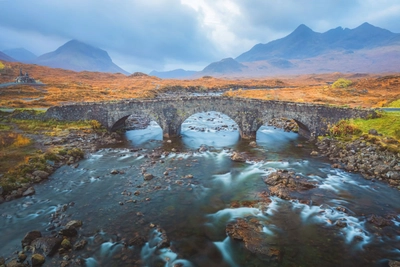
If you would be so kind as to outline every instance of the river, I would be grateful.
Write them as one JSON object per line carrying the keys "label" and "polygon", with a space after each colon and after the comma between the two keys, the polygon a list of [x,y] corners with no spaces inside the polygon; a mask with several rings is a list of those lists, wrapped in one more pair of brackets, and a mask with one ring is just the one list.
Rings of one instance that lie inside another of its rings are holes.
{"label": "river", "polygon": [[[61,212],[60,221],[83,220],[83,225],[79,232],[79,238],[89,241],[85,249],[68,257],[84,259],[87,266],[306,266],[387,266],[388,260],[400,260],[400,192],[378,181],[365,180],[359,175],[332,168],[326,158],[309,156],[315,146],[296,134],[264,126],[257,133],[257,147],[249,146],[249,140],[240,140],[236,124],[222,114],[211,112],[193,115],[182,126],[182,137],[170,141],[162,140],[162,130],[153,122],[147,129],[127,132],[125,143],[116,147],[101,149],[79,162],[79,167],[65,166],[58,169],[47,182],[36,186],[35,195],[0,204],[0,224],[1,242],[0,255],[7,256],[21,249],[20,241],[28,231],[39,230],[48,235],[52,233],[52,214]],[[262,179],[278,169],[290,170],[317,184],[316,188],[297,193],[298,199],[288,200],[272,197],[266,202],[259,196],[269,189]],[[260,235],[263,246],[276,252],[268,255],[250,252],[241,241],[230,239],[226,233],[226,225],[236,218],[255,218],[261,226]],[[391,216],[392,226],[377,227],[367,221],[372,214],[379,216]],[[235,162],[230,159],[233,151],[245,152],[248,156],[247,162]],[[153,158],[147,155],[160,148],[169,152]],[[166,234],[170,247],[157,246]],[[45,266],[54,266],[59,256],[46,260]],[[155,178],[145,181],[142,173],[151,173]],[[134,242],[143,238],[143,245]],[[198,149],[205,144],[208,149]]]}

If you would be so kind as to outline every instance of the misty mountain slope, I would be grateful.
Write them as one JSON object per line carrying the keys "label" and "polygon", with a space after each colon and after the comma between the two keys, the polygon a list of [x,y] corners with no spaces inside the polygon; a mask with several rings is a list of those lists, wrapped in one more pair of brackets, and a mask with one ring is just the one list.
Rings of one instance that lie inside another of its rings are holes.
{"label": "misty mountain slope", "polygon": [[158,77],[163,79],[174,78],[187,78],[192,76],[198,72],[194,71],[193,71],[181,69],[174,69],[176,70],[166,71],[156,71],[154,70],[149,73],[149,75]]}
{"label": "misty mountain slope", "polygon": [[76,40],[71,40],[54,51],[40,56],[35,61],[37,64],[56,68],[60,68],[77,71],[92,71],[116,73],[120,73],[129,74],[111,61],[110,57],[107,52],[101,49],[97,48]]}
{"label": "misty mountain slope", "polygon": [[27,50],[24,48],[16,48],[12,49],[7,49],[2,52],[13,58],[17,61],[27,63],[33,62],[37,57],[37,56],[28,50]]}
{"label": "misty mountain slope", "polygon": [[18,61],[16,60],[15,59],[0,51],[0,60],[4,61],[13,62]]}
{"label": "misty mountain slope", "polygon": [[334,51],[338,51],[366,49],[370,49],[382,46],[387,46],[396,44],[400,44],[400,34],[390,32],[390,31],[374,26],[368,23],[364,23],[355,29],[344,29],[340,27],[335,28],[323,33],[319,33],[315,32],[303,24],[299,26],[290,34],[283,38],[272,41],[266,44],[258,44],[246,52],[238,56],[236,60],[240,62],[251,62],[261,60],[268,60],[277,58],[290,60],[291,59],[298,59],[314,57]]}
{"label": "misty mountain slope", "polygon": [[248,67],[238,62],[232,58],[225,58],[220,61],[212,63],[205,67],[201,72],[203,74],[213,74],[215,73],[220,74],[233,73],[240,72],[244,69]]}

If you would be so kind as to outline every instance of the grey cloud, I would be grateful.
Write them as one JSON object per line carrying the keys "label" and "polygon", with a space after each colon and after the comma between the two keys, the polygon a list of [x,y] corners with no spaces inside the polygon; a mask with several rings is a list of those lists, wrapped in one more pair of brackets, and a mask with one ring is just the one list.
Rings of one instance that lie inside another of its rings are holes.
{"label": "grey cloud", "polygon": [[[170,59],[195,62],[215,59],[214,46],[207,38],[196,18],[195,10],[180,4],[179,0],[127,1],[88,0],[84,1],[71,0],[67,3],[63,1],[43,0],[33,1],[14,0],[12,1],[0,2],[0,7],[3,11],[0,17],[0,25],[10,31],[38,33],[44,37],[63,39],[67,41],[71,39],[77,39],[106,50],[114,51],[139,65],[143,64],[148,67],[161,68],[163,64]],[[34,46],[35,40],[26,40]],[[0,35],[2,41],[8,37]]]}

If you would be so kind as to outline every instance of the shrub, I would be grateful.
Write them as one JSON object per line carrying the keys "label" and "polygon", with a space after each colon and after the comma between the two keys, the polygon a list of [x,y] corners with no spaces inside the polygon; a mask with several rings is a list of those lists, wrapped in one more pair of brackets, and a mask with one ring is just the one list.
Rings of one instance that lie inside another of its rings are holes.
{"label": "shrub", "polygon": [[342,78],[339,78],[339,79],[335,81],[332,85],[333,88],[345,88],[349,87],[352,83],[352,81]]}
{"label": "shrub", "polygon": [[335,125],[331,127],[329,131],[333,136],[337,136],[342,137],[350,135],[357,135],[362,133],[361,129],[359,128],[349,120],[341,120],[340,122]]}

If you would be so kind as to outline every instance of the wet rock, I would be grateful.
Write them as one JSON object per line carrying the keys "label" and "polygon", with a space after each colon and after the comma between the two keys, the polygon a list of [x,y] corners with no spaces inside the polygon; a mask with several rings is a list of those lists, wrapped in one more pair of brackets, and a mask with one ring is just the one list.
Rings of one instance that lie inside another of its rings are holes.
{"label": "wet rock", "polygon": [[22,251],[18,253],[18,260],[21,262],[25,261],[27,257],[27,255],[23,252]]}
{"label": "wet rock", "polygon": [[47,179],[48,178],[50,174],[47,172],[39,170],[37,170],[33,172],[32,175],[38,177],[43,180],[43,179]]}
{"label": "wet rock", "polygon": [[158,249],[165,248],[170,246],[170,243],[165,230],[160,228],[157,229],[157,230],[160,234],[159,239],[160,239],[156,246]]}
{"label": "wet rock", "polygon": [[388,171],[386,174],[387,178],[389,179],[396,180],[400,180],[400,172],[398,171]]}
{"label": "wet rock", "polygon": [[389,267],[400,267],[400,261],[389,260],[389,264],[388,262]]}
{"label": "wet rock", "polygon": [[63,239],[61,243],[61,247],[67,250],[71,248],[71,244],[69,240],[67,239]]}
{"label": "wet rock", "polygon": [[257,145],[256,141],[252,141],[248,144],[252,147],[257,147]]}
{"label": "wet rock", "polygon": [[40,231],[34,230],[36,231],[32,231],[28,232],[22,240],[21,243],[23,249],[25,246],[29,246],[35,239],[42,237],[42,235]]}
{"label": "wet rock", "polygon": [[0,257],[0,266],[3,265],[5,265],[5,261],[4,257]]}
{"label": "wet rock", "polygon": [[312,156],[318,156],[319,154],[317,151],[313,151],[309,154]]}
{"label": "wet rock", "polygon": [[62,229],[61,229],[59,233],[61,236],[72,237],[76,236],[78,233],[76,229],[75,228],[71,228],[65,229],[66,228]]}
{"label": "wet rock", "polygon": [[197,150],[200,152],[205,152],[209,150],[207,146],[205,145],[201,145],[199,149]]}
{"label": "wet rock", "polygon": [[119,171],[115,169],[111,170],[110,174],[117,175],[115,174],[119,174]]}
{"label": "wet rock", "polygon": [[75,243],[74,246],[74,250],[81,250],[86,246],[87,242],[84,238],[83,240],[81,240]]}
{"label": "wet rock", "polygon": [[236,151],[232,153],[231,160],[237,162],[245,162],[246,160],[244,156],[238,152],[236,152]]}
{"label": "wet rock", "polygon": [[24,192],[22,195],[25,196],[29,196],[35,194],[35,190],[34,187],[30,187],[25,191]]}
{"label": "wet rock", "polygon": [[296,176],[294,172],[290,172],[286,170],[279,170],[272,173],[265,178],[264,181],[269,187],[270,195],[278,197],[282,199],[291,199],[291,192],[304,190],[308,190],[316,187],[316,182],[311,181],[311,182],[306,179],[299,176]]}
{"label": "wet rock", "polygon": [[3,191],[3,187],[1,185],[0,188],[0,195],[2,195],[4,190]]}
{"label": "wet rock", "polygon": [[54,254],[56,252],[62,241],[62,239],[61,238],[49,237],[42,237],[35,239],[32,243],[32,245],[34,248],[35,253],[37,250],[42,252],[44,256],[50,256]]}
{"label": "wet rock", "polygon": [[67,229],[76,228],[74,229],[81,227],[83,224],[81,220],[72,220],[68,222],[65,226],[66,230]]}
{"label": "wet rock", "polygon": [[136,236],[131,238],[130,238],[128,242],[127,243],[128,246],[133,246],[131,245],[138,247],[142,247],[146,242],[145,238],[144,238],[140,236]]}
{"label": "wet rock", "polygon": [[39,254],[33,254],[31,257],[31,259],[32,267],[40,266],[44,264],[45,260],[45,257],[43,255]]}
{"label": "wet rock", "polygon": [[345,219],[340,219],[336,221],[335,225],[338,227],[342,228],[347,227],[347,222],[346,224]]}
{"label": "wet rock", "polygon": [[144,173],[143,178],[144,176],[144,180],[148,181],[153,179],[154,177],[152,174],[148,173]]}
{"label": "wet rock", "polygon": [[259,222],[257,218],[253,217],[248,217],[244,218],[239,218],[232,222],[229,222],[226,226],[226,232],[228,236],[236,240],[242,241],[247,249],[252,252],[258,254],[267,255],[276,260],[280,260],[282,256],[280,250],[270,244],[270,240],[266,239],[267,235],[263,231],[263,225]]}
{"label": "wet rock", "polygon": [[26,267],[26,265],[22,263],[18,262],[15,258],[15,260],[13,260],[9,262],[8,262],[6,266],[9,267]]}
{"label": "wet rock", "polygon": [[371,215],[367,220],[368,222],[373,224],[374,225],[378,227],[381,227],[390,226],[394,224],[392,220],[384,218],[380,216],[375,215]]}

